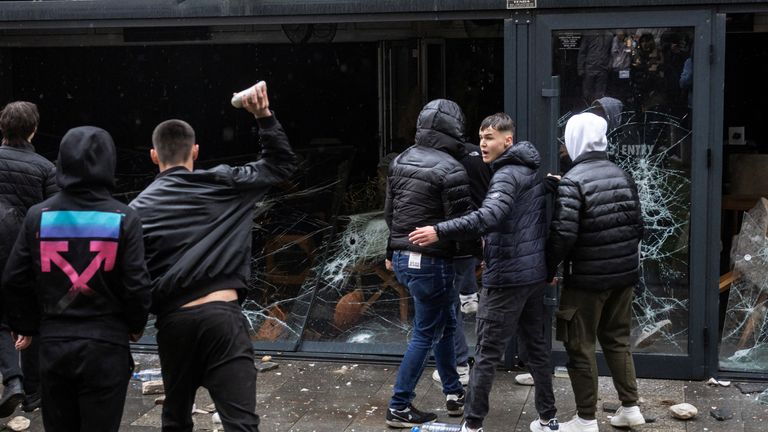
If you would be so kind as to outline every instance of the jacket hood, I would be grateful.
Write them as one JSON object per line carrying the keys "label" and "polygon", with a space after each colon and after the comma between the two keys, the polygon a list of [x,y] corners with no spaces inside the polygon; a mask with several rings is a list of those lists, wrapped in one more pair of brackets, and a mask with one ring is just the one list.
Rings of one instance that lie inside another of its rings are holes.
{"label": "jacket hood", "polygon": [[604,97],[597,100],[593,103],[593,107],[601,108],[605,115],[604,116],[607,122],[607,131],[609,132],[614,130],[620,125],[621,121],[623,106],[622,102],[617,99],[609,97]]}
{"label": "jacket hood", "polygon": [[416,145],[420,145],[447,152],[457,159],[463,157],[466,152],[464,145],[465,140],[465,118],[461,109],[455,102],[444,99],[436,99],[426,104],[420,113],[417,120],[415,141]]}
{"label": "jacket hood", "polygon": [[59,187],[65,189],[80,186],[86,186],[90,187],[99,186],[110,188],[114,187],[116,156],[115,146],[112,138],[108,132],[100,128],[89,126],[84,126],[70,129],[63,137],[60,145],[57,166],[56,180]]}
{"label": "jacket hood", "polygon": [[535,170],[539,168],[541,164],[541,158],[539,153],[533,144],[527,141],[521,141],[511,146],[506,150],[496,160],[491,163],[491,167],[494,172],[503,166],[512,164],[525,166]]}
{"label": "jacket hood", "polygon": [[606,120],[601,117],[591,113],[583,113],[572,116],[567,122],[564,135],[566,148],[571,159],[574,161],[583,153],[594,151],[606,151],[607,147],[607,140],[606,136],[607,124]]}

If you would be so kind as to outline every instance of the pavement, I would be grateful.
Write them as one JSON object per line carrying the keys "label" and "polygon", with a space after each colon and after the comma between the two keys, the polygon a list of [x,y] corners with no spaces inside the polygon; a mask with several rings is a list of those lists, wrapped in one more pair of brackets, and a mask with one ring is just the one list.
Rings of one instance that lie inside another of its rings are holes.
{"label": "pavement", "polygon": [[[278,368],[259,374],[257,386],[257,412],[261,415],[261,432],[294,431],[336,432],[399,431],[385,426],[384,416],[394,383],[397,365],[310,361],[275,358]],[[768,405],[762,405],[755,399],[759,393],[744,394],[733,384],[727,387],[709,385],[705,382],[642,379],[638,382],[643,414],[655,420],[632,430],[648,432],[719,431],[755,432],[768,430]],[[484,425],[485,432],[508,431],[528,431],[530,423],[535,417],[533,388],[516,384],[514,378],[519,372],[498,370],[491,397],[491,409]],[[131,379],[120,431],[135,432],[160,430],[161,406],[156,404],[157,395],[141,395],[142,382]],[[431,379],[432,369],[428,367],[417,386],[414,406],[437,413],[439,422],[458,423],[460,418],[447,417],[444,398],[440,385]],[[610,378],[600,377],[598,419],[601,431],[619,431],[610,426],[610,413],[603,409],[618,402]],[[575,405],[568,377],[553,378],[560,422],[570,419],[575,413]],[[193,415],[196,431],[223,430],[212,423],[212,403],[206,390],[200,388],[196,401],[197,413]],[[698,415],[690,420],[677,420],[671,416],[668,406],[684,402],[690,403],[698,408]],[[26,414],[19,410],[10,417],[1,421],[2,426],[15,416],[22,415],[31,420],[30,432],[43,431],[40,410]],[[138,370],[158,367],[157,355],[134,354]],[[720,422],[709,414],[715,408],[734,417]]]}

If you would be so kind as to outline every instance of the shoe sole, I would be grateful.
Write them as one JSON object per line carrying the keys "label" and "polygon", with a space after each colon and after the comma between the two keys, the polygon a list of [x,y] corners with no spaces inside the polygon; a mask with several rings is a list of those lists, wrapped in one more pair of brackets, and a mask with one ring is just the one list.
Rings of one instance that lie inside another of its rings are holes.
{"label": "shoe sole", "polygon": [[458,417],[463,415],[464,411],[463,406],[461,409],[453,410],[448,410],[447,413],[449,416],[454,417]]}
{"label": "shoe sole", "polygon": [[611,426],[622,428],[630,428],[632,427],[641,425],[646,423],[645,419],[644,419],[640,422],[624,422],[618,423],[620,422],[614,423],[612,418],[610,422]]}
{"label": "shoe sole", "polygon": [[408,428],[417,426],[421,426],[421,425],[434,422],[435,420],[430,421],[422,423],[407,422],[391,420],[386,420],[386,424],[391,427],[396,428]]}
{"label": "shoe sole", "polygon": [[25,397],[24,394],[14,394],[0,406],[0,418],[9,417],[24,400]]}

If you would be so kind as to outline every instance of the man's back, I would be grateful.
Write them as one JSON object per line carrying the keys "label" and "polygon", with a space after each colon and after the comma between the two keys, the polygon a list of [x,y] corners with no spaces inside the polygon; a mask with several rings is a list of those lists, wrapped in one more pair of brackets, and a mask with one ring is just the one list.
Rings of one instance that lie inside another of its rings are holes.
{"label": "man's back", "polygon": [[271,116],[269,121],[265,120],[260,131],[263,147],[261,159],[243,166],[232,167],[221,165],[209,170],[190,171],[182,167],[175,167],[165,171],[129,205],[138,211],[142,220],[148,267],[153,281],[153,312],[159,314],[173,310],[190,301],[220,289],[238,289],[242,299],[250,272],[251,239],[250,235],[254,205],[265,195],[271,186],[287,179],[295,168],[295,156],[280,125]]}

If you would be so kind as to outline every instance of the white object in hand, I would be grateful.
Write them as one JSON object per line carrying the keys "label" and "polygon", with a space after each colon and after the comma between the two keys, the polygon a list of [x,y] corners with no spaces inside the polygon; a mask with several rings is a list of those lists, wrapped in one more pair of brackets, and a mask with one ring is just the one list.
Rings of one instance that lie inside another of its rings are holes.
{"label": "white object in hand", "polygon": [[237,93],[232,97],[231,101],[231,105],[236,108],[243,108],[243,99],[247,96],[251,95],[255,91],[255,87],[259,84],[258,83],[250,87]]}

